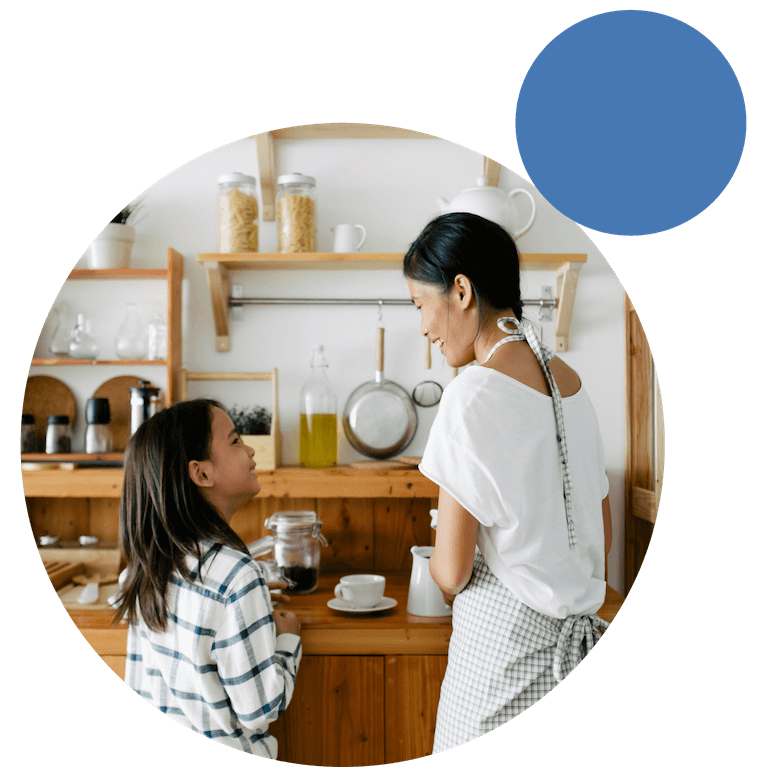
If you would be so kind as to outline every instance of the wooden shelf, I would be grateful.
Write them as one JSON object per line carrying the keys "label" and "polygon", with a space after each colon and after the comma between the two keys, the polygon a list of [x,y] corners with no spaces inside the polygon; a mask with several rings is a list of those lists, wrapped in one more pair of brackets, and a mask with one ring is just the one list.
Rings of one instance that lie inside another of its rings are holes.
{"label": "wooden shelf", "polygon": [[113,279],[167,279],[169,273],[167,269],[75,269],[69,274],[68,279],[102,280]]}
{"label": "wooden shelf", "polygon": [[167,360],[116,360],[57,358],[33,358],[31,362],[31,366],[87,366],[91,365],[134,366],[146,365],[159,366],[167,366]]}
{"label": "wooden shelf", "polygon": [[101,453],[97,454],[81,453],[63,453],[59,454],[39,453],[21,453],[21,462],[50,462],[54,463],[61,462],[72,462],[123,461],[125,455],[119,451],[112,453]]}
{"label": "wooden shelf", "polygon": [[[404,253],[362,253],[342,254],[321,252],[285,254],[275,253],[199,253],[196,260],[204,266],[210,294],[216,333],[216,351],[230,351],[230,321],[228,301],[231,290],[230,272],[242,270],[381,269],[401,269]],[[556,291],[557,306],[555,326],[555,351],[567,351],[569,330],[579,271],[587,259],[587,254],[520,254],[522,269],[556,271]]]}
{"label": "wooden shelf", "polygon": [[[258,498],[438,498],[438,487],[416,470],[362,471],[341,465],[326,469],[308,469],[298,466],[284,466],[271,471],[257,471],[261,488]],[[77,468],[69,470],[22,471],[25,497],[76,498],[119,498],[124,470],[117,468]],[[72,463],[72,453],[65,460]]]}

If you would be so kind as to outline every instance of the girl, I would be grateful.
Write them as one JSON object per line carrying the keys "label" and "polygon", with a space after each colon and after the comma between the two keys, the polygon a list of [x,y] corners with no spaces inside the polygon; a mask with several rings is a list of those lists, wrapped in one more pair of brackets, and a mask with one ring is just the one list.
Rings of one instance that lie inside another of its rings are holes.
{"label": "girl", "polygon": [[473,214],[452,212],[430,222],[405,254],[404,271],[414,303],[421,312],[421,332],[438,346],[452,368],[473,364],[447,386],[419,470],[440,486],[435,549],[430,561],[431,574],[453,606],[453,629],[437,715],[434,753],[453,747],[498,727],[529,707],[562,680],[593,646],[607,624],[595,614],[605,599],[605,558],[611,539],[607,478],[596,414],[576,373],[539,343],[530,322],[523,319],[518,254],[513,240],[501,226]]}
{"label": "girl", "polygon": [[234,512],[260,491],[252,449],[243,443],[227,412],[217,401],[199,399],[180,403],[156,414],[137,429],[126,448],[120,512],[120,543],[129,566],[115,621],[127,616],[129,627],[125,680],[131,687],[169,716],[214,740],[252,754],[277,758],[277,743],[266,728],[284,712],[292,695],[301,654],[300,625],[294,613],[272,609],[268,588],[286,585],[265,583],[263,572],[229,524]]}

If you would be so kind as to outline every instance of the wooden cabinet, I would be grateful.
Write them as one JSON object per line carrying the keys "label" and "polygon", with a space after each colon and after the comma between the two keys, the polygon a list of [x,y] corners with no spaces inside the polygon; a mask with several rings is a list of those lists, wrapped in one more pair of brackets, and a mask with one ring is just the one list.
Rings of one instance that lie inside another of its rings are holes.
{"label": "wooden cabinet", "polygon": [[447,656],[370,656],[309,657],[302,660],[293,699],[285,714],[270,730],[279,742],[279,759],[297,764],[345,766],[402,762],[431,754],[441,682],[447,665]]}

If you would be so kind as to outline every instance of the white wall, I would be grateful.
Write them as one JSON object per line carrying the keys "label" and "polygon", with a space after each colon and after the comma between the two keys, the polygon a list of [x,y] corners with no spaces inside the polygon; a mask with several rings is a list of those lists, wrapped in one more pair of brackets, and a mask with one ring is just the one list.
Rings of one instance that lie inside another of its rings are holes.
{"label": "white wall", "polygon": [[[373,377],[377,307],[244,307],[244,320],[231,324],[231,352],[218,354],[206,278],[195,254],[216,250],[217,175],[234,171],[259,176],[254,139],[244,139],[194,159],[150,186],[144,196],[144,213],[138,223],[132,267],[164,268],[168,245],[184,254],[183,365],[194,371],[265,371],[278,367],[284,463],[298,463],[298,393],[309,372],[309,354],[313,344],[324,343],[329,364],[329,377],[337,393],[339,413],[353,388]],[[439,139],[339,140],[276,141],[276,173],[300,172],[317,178],[319,252],[332,250],[332,227],[339,223],[362,223],[368,231],[365,252],[404,252],[426,222],[438,212],[436,197],[452,198],[482,175],[481,155]],[[579,372],[597,410],[605,444],[615,535],[608,565],[610,585],[622,591],[623,574],[624,442],[624,336],[622,288],[608,264],[582,230],[551,207],[528,182],[503,167],[498,186],[507,191],[522,185],[536,197],[537,213],[533,228],[518,240],[521,252],[587,252],[588,260],[580,274],[568,350],[560,356]],[[396,271],[235,272],[232,280],[244,286],[244,296],[409,298],[403,277]],[[155,308],[164,304],[162,282],[105,283],[73,282],[64,285],[57,301],[66,300],[73,310],[87,313],[106,357],[112,357],[113,337],[123,318],[125,300],[136,299],[148,323]],[[425,375],[418,315],[413,307],[383,307],[386,334],[385,376],[410,391]],[[192,384],[192,396],[214,395],[228,404],[270,404],[269,384]],[[96,387],[108,378],[133,371],[123,368],[60,368],[52,371],[69,385],[77,397],[79,414]],[[436,408],[419,409],[419,430],[406,453],[421,455]],[[555,286],[553,272],[526,273],[522,297],[539,297],[541,285]],[[260,251],[276,251],[276,223],[261,223]],[[447,386],[449,370],[435,350],[434,378]],[[339,463],[363,458],[341,437]],[[146,366],[135,371],[164,387],[156,369]],[[553,322],[543,322],[544,342],[553,347]],[[520,220],[527,220],[527,198],[517,197]],[[75,450],[83,440],[81,422],[75,434]],[[52,329],[49,321],[40,336],[43,346]],[[538,322],[538,309],[527,307],[526,316]],[[50,369],[35,368],[33,374],[51,373]],[[81,254],[71,254],[73,267]]]}

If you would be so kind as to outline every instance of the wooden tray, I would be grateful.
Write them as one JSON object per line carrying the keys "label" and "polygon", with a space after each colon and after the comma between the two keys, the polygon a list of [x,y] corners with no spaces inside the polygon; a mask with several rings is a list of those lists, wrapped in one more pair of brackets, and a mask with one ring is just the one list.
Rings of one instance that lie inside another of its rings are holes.
{"label": "wooden tray", "polygon": [[68,415],[71,426],[74,426],[77,413],[76,401],[74,395],[66,384],[55,377],[43,375],[35,375],[27,378],[22,413],[31,414],[35,417],[35,434],[39,450],[44,450],[48,416],[55,415]]}
{"label": "wooden tray", "polygon": [[118,452],[123,452],[131,436],[130,419],[130,396],[129,388],[138,386],[140,381],[148,379],[129,375],[122,375],[109,379],[99,386],[91,396],[108,399],[110,408],[110,426],[113,437],[113,451]]}

